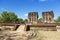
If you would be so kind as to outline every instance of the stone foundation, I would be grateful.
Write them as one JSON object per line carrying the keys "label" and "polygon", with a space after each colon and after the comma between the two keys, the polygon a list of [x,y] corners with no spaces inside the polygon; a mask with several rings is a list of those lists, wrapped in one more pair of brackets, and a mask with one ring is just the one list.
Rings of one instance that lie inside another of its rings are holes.
{"label": "stone foundation", "polygon": [[56,27],[30,27],[30,30],[38,30],[49,31],[56,31],[57,30]]}
{"label": "stone foundation", "polygon": [[10,26],[6,25],[8,26],[0,26],[0,29],[7,30],[15,30],[16,27],[14,26]]}

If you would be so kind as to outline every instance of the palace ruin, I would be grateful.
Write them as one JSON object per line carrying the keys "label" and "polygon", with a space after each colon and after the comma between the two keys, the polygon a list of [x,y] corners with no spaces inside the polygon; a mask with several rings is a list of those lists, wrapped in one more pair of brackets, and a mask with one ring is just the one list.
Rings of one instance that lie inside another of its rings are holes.
{"label": "palace ruin", "polygon": [[42,22],[45,23],[53,23],[54,21],[54,15],[53,11],[50,11],[46,12],[42,12]]}
{"label": "palace ruin", "polygon": [[29,13],[28,14],[28,23],[33,24],[37,24],[38,22],[38,12],[31,12]]}
{"label": "palace ruin", "polygon": [[42,22],[38,22],[38,12],[29,12],[28,15],[28,23],[0,23],[0,28],[3,28],[7,30],[18,30],[16,31],[20,30],[21,31],[22,30],[23,31],[36,30],[42,30],[53,31],[57,31],[57,29],[60,30],[60,23],[58,23],[54,22],[54,15],[53,11],[49,11],[47,12],[42,12]]}

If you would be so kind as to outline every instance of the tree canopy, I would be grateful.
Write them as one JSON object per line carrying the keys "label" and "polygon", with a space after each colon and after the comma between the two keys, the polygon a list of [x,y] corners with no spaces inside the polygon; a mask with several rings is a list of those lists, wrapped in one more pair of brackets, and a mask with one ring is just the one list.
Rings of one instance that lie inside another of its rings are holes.
{"label": "tree canopy", "polygon": [[22,22],[24,20],[22,18],[18,18],[16,14],[14,12],[10,12],[4,11],[0,14],[0,22],[14,22],[12,23],[18,22]]}
{"label": "tree canopy", "polygon": [[14,12],[10,12],[8,13],[10,21],[11,22],[16,22],[17,18],[17,14],[16,16]]}
{"label": "tree canopy", "polygon": [[25,23],[28,22],[28,19],[25,19],[24,21]]}
{"label": "tree canopy", "polygon": [[3,22],[3,20],[1,16],[0,17],[0,22]]}
{"label": "tree canopy", "polygon": [[18,18],[18,22],[23,22],[23,19],[22,18]]}
{"label": "tree canopy", "polygon": [[38,21],[41,22],[42,20],[42,18],[39,18]]}
{"label": "tree canopy", "polygon": [[58,18],[54,21],[59,22],[60,22],[60,16],[58,16]]}
{"label": "tree canopy", "polygon": [[3,20],[3,22],[9,22],[10,18],[9,20],[9,16],[7,12],[8,11],[3,11],[1,15],[1,16]]}

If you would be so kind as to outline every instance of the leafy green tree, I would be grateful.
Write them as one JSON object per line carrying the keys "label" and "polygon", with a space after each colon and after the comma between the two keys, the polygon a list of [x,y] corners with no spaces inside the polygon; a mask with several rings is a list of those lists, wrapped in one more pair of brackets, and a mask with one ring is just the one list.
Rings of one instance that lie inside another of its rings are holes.
{"label": "leafy green tree", "polygon": [[18,23],[23,22],[23,19],[22,18],[18,18]]}
{"label": "leafy green tree", "polygon": [[7,12],[8,11],[3,11],[1,15],[3,20],[3,22],[9,22],[10,18],[9,20],[9,16]]}
{"label": "leafy green tree", "polygon": [[1,15],[1,19],[0,20],[3,20],[3,22],[16,22],[17,20],[17,14],[16,16],[14,12],[11,12],[3,11]]}
{"label": "leafy green tree", "polygon": [[17,18],[17,14],[16,16],[14,12],[10,12],[8,13],[10,20],[10,22],[16,22]]}
{"label": "leafy green tree", "polygon": [[41,22],[42,20],[42,18],[39,18],[38,21]]}
{"label": "leafy green tree", "polygon": [[60,22],[60,16],[58,16],[58,18],[54,21],[59,22]]}
{"label": "leafy green tree", "polygon": [[1,16],[0,17],[0,22],[3,22],[3,20]]}
{"label": "leafy green tree", "polygon": [[28,19],[25,19],[24,22],[28,22]]}

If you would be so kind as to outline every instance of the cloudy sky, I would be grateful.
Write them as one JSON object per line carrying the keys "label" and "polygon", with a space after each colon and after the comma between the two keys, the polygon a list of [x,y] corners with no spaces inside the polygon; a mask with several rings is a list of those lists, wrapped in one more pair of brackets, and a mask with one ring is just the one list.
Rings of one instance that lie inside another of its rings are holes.
{"label": "cloudy sky", "polygon": [[2,11],[6,11],[11,12],[9,11],[14,12],[15,12],[15,13],[19,18],[23,18],[23,19],[27,18],[27,14],[30,12],[38,12],[39,16],[40,19],[42,16],[42,12],[49,11],[53,11],[55,15],[54,14],[55,17],[53,18],[58,18],[56,17],[60,16],[60,0],[0,0],[0,14]]}

